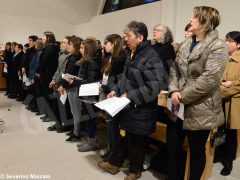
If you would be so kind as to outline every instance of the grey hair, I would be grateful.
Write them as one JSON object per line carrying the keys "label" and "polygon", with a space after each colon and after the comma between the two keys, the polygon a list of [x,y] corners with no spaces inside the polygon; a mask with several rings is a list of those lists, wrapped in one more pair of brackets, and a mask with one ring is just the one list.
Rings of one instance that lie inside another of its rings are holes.
{"label": "grey hair", "polygon": [[160,27],[162,29],[163,33],[163,35],[161,39],[160,40],[161,43],[163,44],[168,43],[172,43],[174,39],[173,36],[172,32],[171,32],[170,28],[164,25],[159,24],[155,26],[154,29],[157,27]]}
{"label": "grey hair", "polygon": [[143,41],[147,40],[148,35],[148,31],[147,27],[143,22],[131,21],[128,25],[127,23],[126,30],[125,28],[124,32],[131,31],[137,36],[141,36],[142,34],[143,38]]}

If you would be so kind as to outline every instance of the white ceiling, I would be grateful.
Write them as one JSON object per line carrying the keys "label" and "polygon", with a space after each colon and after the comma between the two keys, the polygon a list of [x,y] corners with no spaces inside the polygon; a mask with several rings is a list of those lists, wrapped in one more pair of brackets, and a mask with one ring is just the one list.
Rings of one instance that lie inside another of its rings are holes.
{"label": "white ceiling", "polygon": [[27,17],[52,19],[56,19],[67,22],[67,23],[75,25],[83,23],[90,21],[91,17],[96,16],[99,12],[101,8],[103,0],[0,0],[0,15],[9,15]]}

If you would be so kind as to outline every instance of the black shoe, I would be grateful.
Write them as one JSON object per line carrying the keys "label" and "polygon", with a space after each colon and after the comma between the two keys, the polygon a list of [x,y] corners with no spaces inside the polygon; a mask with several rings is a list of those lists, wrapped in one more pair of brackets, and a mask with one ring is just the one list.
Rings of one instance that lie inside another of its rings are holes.
{"label": "black shoe", "polygon": [[7,91],[4,95],[4,96],[8,96],[9,94]]}
{"label": "black shoe", "polygon": [[16,98],[12,95],[8,95],[8,98],[10,99],[14,99]]}
{"label": "black shoe", "polygon": [[40,112],[36,112],[37,117],[38,116],[41,115]]}
{"label": "black shoe", "polygon": [[24,100],[20,98],[18,98],[17,97],[16,101],[20,102]]}
{"label": "black shoe", "polygon": [[79,137],[74,135],[72,136],[71,136],[64,141],[72,143],[80,141],[82,139]]}
{"label": "black shoe", "polygon": [[42,122],[49,122],[53,121],[49,118],[45,118],[47,119],[43,119]]}
{"label": "black shoe", "polygon": [[107,153],[106,153],[102,156],[101,157],[104,162],[108,162],[112,154],[109,150]]}
{"label": "black shoe", "polygon": [[37,113],[38,112],[38,108],[33,108],[32,107],[31,112]]}
{"label": "black shoe", "polygon": [[233,167],[232,164],[233,163],[227,163],[223,166],[225,167],[221,170],[220,174],[223,176],[231,175],[230,174],[231,172]]}
{"label": "black shoe", "polygon": [[110,153],[109,149],[108,151],[99,157],[103,158],[107,157]]}
{"label": "black shoe", "polygon": [[[62,133],[67,132],[71,130],[71,127],[69,126],[65,127],[61,127],[57,129],[57,133]],[[73,133],[72,136],[74,135]]]}
{"label": "black shoe", "polygon": [[73,134],[74,136],[73,131],[71,131],[65,134],[68,136],[73,136]]}
{"label": "black shoe", "polygon": [[40,117],[40,119],[44,120],[48,118],[48,116],[44,115],[46,116]]}
{"label": "black shoe", "polygon": [[222,163],[223,162],[222,158],[218,157],[215,156],[213,162],[214,163]]}
{"label": "black shoe", "polygon": [[53,131],[57,130],[56,126],[54,125],[47,128],[48,131]]}

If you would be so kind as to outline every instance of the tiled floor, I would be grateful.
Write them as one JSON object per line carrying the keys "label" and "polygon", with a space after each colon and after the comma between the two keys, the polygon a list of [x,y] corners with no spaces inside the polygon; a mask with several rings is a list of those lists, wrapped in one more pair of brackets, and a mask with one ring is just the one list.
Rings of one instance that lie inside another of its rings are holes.
{"label": "tiled floor", "polygon": [[[81,153],[77,152],[76,144],[65,143],[66,135],[63,133],[59,134],[55,132],[49,132],[45,129],[52,123],[44,123],[34,114],[26,110],[24,105],[13,100],[8,99],[3,96],[3,92],[0,92],[0,118],[6,122],[6,125],[0,127],[4,131],[0,136],[0,179],[7,179],[7,176],[14,175],[29,176],[29,180],[31,175],[46,175],[52,180],[105,180],[124,179],[125,175],[123,171],[114,176],[108,174],[100,171],[97,165],[99,158],[99,152]],[[231,176],[223,177],[219,175],[221,168],[220,164],[214,164],[212,180],[235,180],[240,179],[240,159],[234,162],[234,169]],[[142,180],[165,179],[160,175],[156,178],[152,172],[147,171],[143,173]],[[10,111],[8,111],[8,107],[12,107]]]}

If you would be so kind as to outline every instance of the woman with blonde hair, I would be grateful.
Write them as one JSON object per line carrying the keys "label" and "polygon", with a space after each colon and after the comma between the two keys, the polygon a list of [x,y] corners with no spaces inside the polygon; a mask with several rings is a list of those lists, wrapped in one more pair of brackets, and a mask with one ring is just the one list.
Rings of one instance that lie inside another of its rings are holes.
{"label": "woman with blonde hair", "polygon": [[[224,117],[221,102],[222,100],[220,92],[220,83],[227,61],[228,55],[226,45],[224,41],[218,38],[218,33],[216,29],[220,22],[220,16],[218,10],[211,7],[200,6],[194,8],[193,15],[190,21],[191,25],[189,29],[193,34],[192,38],[186,39],[182,44],[176,58],[170,71],[169,86],[169,94],[174,105],[178,105],[180,102],[184,104],[185,108],[184,113],[183,130],[184,129],[188,140],[190,151],[190,180],[199,180],[201,177],[206,163],[205,146],[211,130],[220,126],[224,123]],[[169,173],[171,173],[171,169],[169,169]]]}

